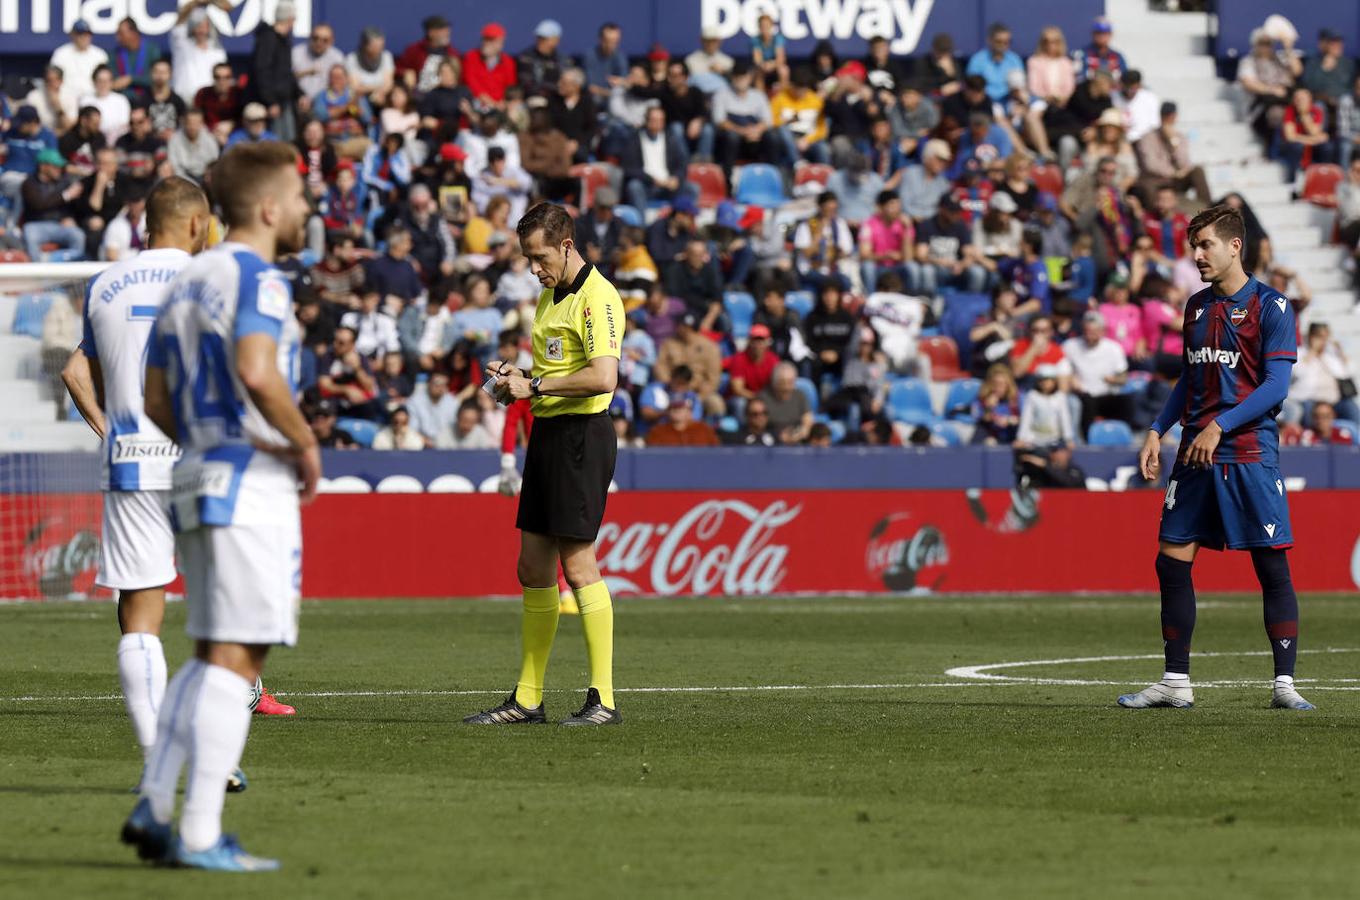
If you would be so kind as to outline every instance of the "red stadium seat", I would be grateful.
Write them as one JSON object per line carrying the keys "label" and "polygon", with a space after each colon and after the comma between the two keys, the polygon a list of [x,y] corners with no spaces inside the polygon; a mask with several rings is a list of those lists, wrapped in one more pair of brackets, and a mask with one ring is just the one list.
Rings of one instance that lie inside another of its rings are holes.
{"label": "red stadium seat", "polygon": [[728,197],[727,184],[721,167],[713,163],[690,163],[687,172],[687,180],[699,188],[698,205],[703,208],[712,208]]}
{"label": "red stadium seat", "polygon": [[592,206],[595,189],[612,184],[612,167],[603,163],[582,163],[572,166],[569,171],[570,175],[581,179],[581,196],[578,204],[583,208]]}
{"label": "red stadium seat", "polygon": [[1344,177],[1344,171],[1336,164],[1313,164],[1306,169],[1302,198],[1316,205],[1327,208],[1335,208],[1337,204],[1336,192],[1337,187]]}
{"label": "red stadium seat", "polygon": [[811,182],[817,182],[826,187],[835,169],[830,165],[818,163],[805,163],[796,167],[795,172],[795,187]]}
{"label": "red stadium seat", "polygon": [[936,381],[952,380],[967,377],[967,373],[960,369],[959,351],[955,341],[947,336],[933,336],[922,340],[919,346],[921,353],[931,361],[931,380]]}
{"label": "red stadium seat", "polygon": [[1035,164],[1031,171],[1031,179],[1038,190],[1050,193],[1060,198],[1064,190],[1064,180],[1062,170],[1056,165]]}

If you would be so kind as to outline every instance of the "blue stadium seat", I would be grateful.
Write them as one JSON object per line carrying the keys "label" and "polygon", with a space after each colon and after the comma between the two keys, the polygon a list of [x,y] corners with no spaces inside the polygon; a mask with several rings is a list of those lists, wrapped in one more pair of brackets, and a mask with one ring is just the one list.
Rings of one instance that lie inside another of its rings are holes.
{"label": "blue stadium seat", "polygon": [[814,413],[818,412],[820,405],[820,396],[817,388],[811,380],[807,378],[799,377],[796,382],[797,389],[807,396],[811,408]]}
{"label": "blue stadium seat", "polygon": [[940,331],[942,335],[952,338],[958,348],[961,368],[968,370],[972,349],[972,342],[968,334],[979,318],[986,315],[991,307],[991,298],[985,294],[956,293],[946,299],[944,311],[940,319]]}
{"label": "blue stadium seat", "polygon": [[12,326],[12,333],[41,338],[43,321],[53,302],[55,295],[51,293],[23,295],[19,298]]}
{"label": "blue stadium seat", "polygon": [[1353,443],[1360,444],[1360,424],[1352,420],[1337,418],[1334,423],[1334,427],[1349,430],[1353,438]]}
{"label": "blue stadium seat", "polygon": [[751,294],[743,292],[729,292],[724,294],[723,303],[731,325],[731,330],[734,338],[745,339],[749,334],[756,308],[756,303]]}
{"label": "blue stadium seat", "polygon": [[826,424],[831,433],[831,440],[833,445],[839,444],[843,442],[847,434],[847,429],[844,423],[838,420],[826,420]]}
{"label": "blue stadium seat", "polygon": [[1127,447],[1133,443],[1133,434],[1129,424],[1119,420],[1102,420],[1092,424],[1088,433],[1088,443],[1093,446]]}
{"label": "blue stadium seat", "polygon": [[787,199],[784,190],[783,178],[778,168],[767,163],[753,163],[739,168],[736,173],[737,183],[734,199],[740,204],[753,205],[769,208],[780,207]]}
{"label": "blue stadium seat", "polygon": [[1144,371],[1133,370],[1128,372],[1126,382],[1122,388],[1122,393],[1128,394],[1145,393],[1152,378],[1151,373]]}
{"label": "blue stadium seat", "polygon": [[718,424],[718,431],[724,433],[737,433],[740,429],[740,423],[735,416],[728,415],[721,418]]}
{"label": "blue stadium seat", "polygon": [[972,406],[978,396],[981,385],[980,379],[964,378],[950,381],[947,395],[944,402],[943,413],[947,419],[958,421],[973,421]]}
{"label": "blue stadium seat", "polygon": [[614,207],[614,213],[620,220],[625,225],[632,227],[643,227],[645,223],[643,214],[633,206],[629,205],[618,205]]}
{"label": "blue stadium seat", "polygon": [[805,290],[799,290],[786,293],[786,304],[788,308],[796,312],[800,317],[805,319],[814,308],[815,300],[812,292]]}
{"label": "blue stadium seat", "polygon": [[930,426],[932,436],[941,438],[948,447],[957,447],[962,445],[962,435],[958,427],[954,422],[946,421],[938,421]]}
{"label": "blue stadium seat", "polygon": [[348,432],[361,447],[371,447],[380,428],[376,423],[367,420],[347,417],[341,417],[336,420],[336,428]]}
{"label": "blue stadium seat", "polygon": [[936,421],[927,384],[924,380],[917,378],[903,378],[894,381],[889,388],[887,403],[890,416],[893,420],[918,425],[931,425]]}

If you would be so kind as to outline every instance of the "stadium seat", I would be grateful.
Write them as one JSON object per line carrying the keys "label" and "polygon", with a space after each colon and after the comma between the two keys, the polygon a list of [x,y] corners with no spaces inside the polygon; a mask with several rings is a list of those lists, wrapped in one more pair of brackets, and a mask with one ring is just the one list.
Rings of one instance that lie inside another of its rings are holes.
{"label": "stadium seat", "polygon": [[787,307],[797,313],[804,320],[814,308],[815,300],[812,291],[799,290],[786,293],[786,303]]}
{"label": "stadium seat", "polygon": [[968,335],[978,319],[987,314],[991,307],[991,298],[986,294],[956,293],[946,299],[945,308],[940,321],[940,327],[943,334],[952,338],[957,346],[960,361],[971,358],[972,342]]}
{"label": "stadium seat", "polygon": [[1317,206],[1334,209],[1337,205],[1337,188],[1344,177],[1344,172],[1337,164],[1320,164],[1309,165],[1305,174],[1302,198]]}
{"label": "stadium seat", "polygon": [[949,421],[937,421],[930,426],[930,430],[933,437],[937,437],[943,440],[947,447],[957,447],[962,445],[962,435],[957,424]]}
{"label": "stadium seat", "polygon": [[780,206],[788,199],[784,191],[783,177],[778,168],[772,165],[763,163],[753,163],[736,169],[736,187],[734,199],[739,203],[759,206],[765,208],[774,208]]}
{"label": "stadium seat", "polygon": [[1133,434],[1129,424],[1119,420],[1102,420],[1092,424],[1088,433],[1088,443],[1092,446],[1127,447],[1133,443]]}
{"label": "stadium seat", "polygon": [[692,163],[688,166],[686,179],[699,188],[698,205],[702,208],[712,208],[728,197],[727,183],[721,167],[713,163]]}
{"label": "stadium seat", "polygon": [[749,334],[756,308],[756,303],[754,299],[749,293],[741,292],[729,292],[724,294],[723,302],[725,311],[731,323],[731,330],[734,338],[744,340]]}
{"label": "stadium seat", "polygon": [[973,422],[972,407],[980,391],[981,381],[974,378],[961,378],[951,382],[944,402],[943,413],[947,419]]}
{"label": "stadium seat", "polygon": [[1334,423],[1335,428],[1340,429],[1349,430],[1355,444],[1360,444],[1360,423],[1350,420],[1337,418]]}
{"label": "stadium seat", "polygon": [[847,434],[847,429],[845,424],[838,420],[830,419],[825,422],[831,433],[831,441],[833,445],[839,444],[843,442]]}
{"label": "stadium seat", "polygon": [[630,205],[622,204],[614,207],[614,214],[624,225],[632,227],[645,227],[645,222],[644,217],[641,211]]}
{"label": "stadium seat", "polygon": [[595,190],[600,187],[613,184],[615,167],[607,163],[581,163],[571,167],[569,173],[572,177],[581,178],[581,195],[579,199],[579,204],[583,209],[592,205]]}
{"label": "stadium seat", "polygon": [[920,352],[931,361],[931,378],[935,381],[944,381],[965,378],[968,374],[960,369],[958,346],[950,336],[942,335],[923,339],[919,346]]}
{"label": "stadium seat", "polygon": [[1049,193],[1059,198],[1064,193],[1064,178],[1061,168],[1055,165],[1035,164],[1031,171],[1031,181],[1039,191]]}
{"label": "stadium seat", "polygon": [[811,410],[815,413],[819,411],[820,405],[820,398],[818,390],[812,381],[807,378],[799,377],[796,382],[797,389],[807,396]]}
{"label": "stadium seat", "polygon": [[718,431],[724,433],[737,433],[740,429],[740,423],[736,417],[730,415],[720,418],[718,425]]}
{"label": "stadium seat", "polygon": [[1129,394],[1135,394],[1145,392],[1152,378],[1151,373],[1144,371],[1132,370],[1127,373],[1127,379],[1122,389],[1122,393]]}
{"label": "stadium seat", "polygon": [[366,448],[371,447],[380,427],[375,423],[367,420],[347,417],[341,417],[336,420],[335,428],[348,432],[359,445]]}
{"label": "stadium seat", "polygon": [[54,295],[50,293],[24,295],[19,298],[12,327],[12,333],[41,339],[43,321],[54,299]]}
{"label": "stadium seat", "polygon": [[795,168],[794,179],[795,188],[811,182],[815,182],[821,185],[824,191],[828,185],[835,168],[828,164],[817,163],[803,163]]}
{"label": "stadium seat", "polygon": [[929,389],[925,381],[918,378],[902,378],[894,381],[889,388],[887,404],[890,416],[895,421],[918,425],[932,425],[936,419],[933,411]]}

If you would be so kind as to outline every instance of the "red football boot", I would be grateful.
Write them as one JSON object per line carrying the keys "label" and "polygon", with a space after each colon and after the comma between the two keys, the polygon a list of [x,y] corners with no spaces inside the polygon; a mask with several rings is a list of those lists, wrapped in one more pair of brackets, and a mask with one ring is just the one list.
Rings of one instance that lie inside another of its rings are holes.
{"label": "red football boot", "polygon": [[288,716],[295,715],[296,711],[294,707],[280,702],[273,697],[268,691],[261,693],[260,699],[254,710],[255,714],[277,716]]}

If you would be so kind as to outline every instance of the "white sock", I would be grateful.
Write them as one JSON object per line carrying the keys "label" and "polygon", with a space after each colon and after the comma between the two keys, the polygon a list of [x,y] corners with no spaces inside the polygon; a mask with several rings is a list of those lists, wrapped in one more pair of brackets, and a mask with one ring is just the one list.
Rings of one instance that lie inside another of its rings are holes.
{"label": "white sock", "polygon": [[161,707],[157,723],[156,743],[147,759],[142,782],[142,795],[149,800],[154,818],[163,823],[169,822],[173,816],[179,778],[189,752],[187,737],[195,700],[199,692],[205,665],[197,659],[190,659],[176,674],[169,684],[166,701]]}
{"label": "white sock", "polygon": [[251,715],[241,698],[248,695],[251,683],[227,668],[205,664],[202,682],[188,727],[190,758],[185,797],[179,833],[186,849],[196,851],[208,849],[217,843],[221,835],[221,816],[228,779],[239,763],[247,738]]}
{"label": "white sock", "polygon": [[161,642],[156,635],[144,633],[129,633],[123,635],[118,644],[117,656],[119,677],[126,706],[145,761],[149,756],[156,737],[158,715],[166,689],[167,669]]}
{"label": "white sock", "polygon": [[[1162,679],[1163,683],[1173,684],[1176,686],[1188,686],[1189,681],[1189,677],[1188,673],[1180,673],[1164,672]],[[1184,681],[1184,684],[1179,683]]]}
{"label": "white sock", "polygon": [[1277,675],[1274,679],[1275,686],[1286,687],[1294,687],[1294,680],[1293,676],[1285,675]]}

